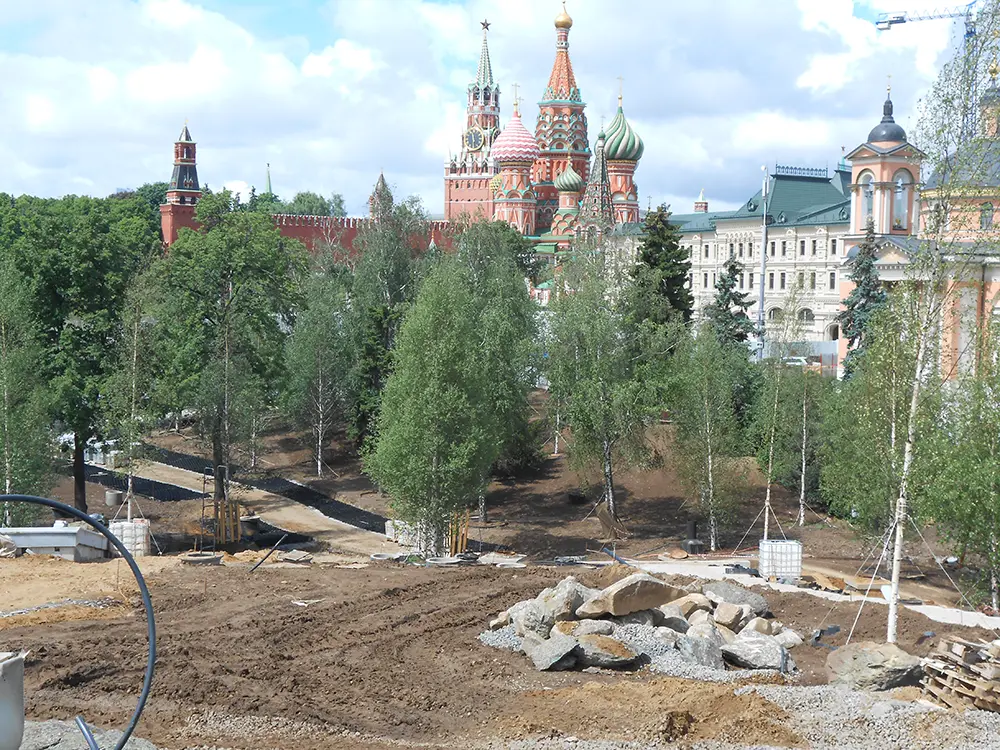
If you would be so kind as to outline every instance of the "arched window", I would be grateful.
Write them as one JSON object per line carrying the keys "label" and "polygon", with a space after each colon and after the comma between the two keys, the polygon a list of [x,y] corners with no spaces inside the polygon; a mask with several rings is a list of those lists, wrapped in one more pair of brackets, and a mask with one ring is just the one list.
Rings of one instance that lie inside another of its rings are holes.
{"label": "arched window", "polygon": [[838,324],[834,324],[830,326],[827,332],[828,340],[835,341],[839,340],[840,334],[840,330]]}
{"label": "arched window", "polygon": [[894,176],[893,218],[892,229],[907,229],[910,200],[913,178],[907,170],[899,170]]}
{"label": "arched window", "polygon": [[767,315],[768,321],[781,321],[783,317],[783,309],[779,307],[775,307],[768,311]]}
{"label": "arched window", "polygon": [[874,179],[872,173],[868,172],[861,176],[859,181],[861,192],[861,218],[863,223],[867,223],[868,219],[873,217]]}
{"label": "arched window", "polygon": [[981,206],[980,215],[980,230],[991,230],[993,227],[993,220],[994,208],[992,203],[986,203]]}
{"label": "arched window", "polygon": [[798,317],[799,321],[803,322],[810,323],[814,322],[815,318],[814,314],[812,310],[808,308],[804,308],[798,311]]}

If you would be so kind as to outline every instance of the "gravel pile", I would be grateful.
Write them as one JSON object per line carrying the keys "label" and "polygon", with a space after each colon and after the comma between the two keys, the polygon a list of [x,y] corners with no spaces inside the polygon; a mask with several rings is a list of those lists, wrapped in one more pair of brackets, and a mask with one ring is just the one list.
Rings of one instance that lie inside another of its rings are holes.
{"label": "gravel pile", "polygon": [[523,644],[523,639],[515,633],[515,625],[511,624],[496,630],[483,632],[478,637],[483,644],[491,647],[516,652],[520,652]]}
{"label": "gravel pile", "polygon": [[809,747],[818,750],[850,750],[877,747],[883,750],[1000,750],[1000,714],[981,711],[949,712],[923,704],[893,700],[879,695],[854,691],[844,686],[819,686],[815,687],[756,685],[736,689],[738,695],[753,691],[789,712],[789,726],[807,741]]}

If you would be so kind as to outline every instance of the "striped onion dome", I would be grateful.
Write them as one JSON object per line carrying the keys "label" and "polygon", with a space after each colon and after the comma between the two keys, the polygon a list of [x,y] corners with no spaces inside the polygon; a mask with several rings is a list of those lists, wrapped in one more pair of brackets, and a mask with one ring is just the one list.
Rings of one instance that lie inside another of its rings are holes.
{"label": "striped onion dome", "polygon": [[632,128],[624,116],[620,97],[619,106],[616,114],[606,130],[605,154],[607,159],[623,161],[638,161],[642,156],[644,149],[644,145],[640,137]]}
{"label": "striped onion dome", "polygon": [[582,178],[573,168],[570,163],[565,170],[554,180],[554,187],[561,192],[579,193],[584,187],[584,182]]}
{"label": "striped onion dome", "polygon": [[511,119],[491,147],[491,154],[497,162],[533,162],[540,155],[540,150],[536,140],[523,126],[519,113],[515,110]]}

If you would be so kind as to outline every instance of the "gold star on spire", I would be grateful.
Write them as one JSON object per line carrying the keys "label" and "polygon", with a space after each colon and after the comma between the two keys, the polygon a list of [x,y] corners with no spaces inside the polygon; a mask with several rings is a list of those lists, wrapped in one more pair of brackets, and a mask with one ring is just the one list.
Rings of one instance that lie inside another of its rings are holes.
{"label": "gold star on spire", "polygon": [[481,25],[484,31],[488,31],[489,28],[491,24],[486,20],[484,19],[481,23]]}

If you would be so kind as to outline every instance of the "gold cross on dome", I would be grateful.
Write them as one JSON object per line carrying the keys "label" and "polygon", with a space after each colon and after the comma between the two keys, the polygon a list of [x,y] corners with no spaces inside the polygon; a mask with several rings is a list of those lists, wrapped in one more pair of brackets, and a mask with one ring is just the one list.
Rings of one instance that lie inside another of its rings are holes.
{"label": "gold cross on dome", "polygon": [[887,78],[887,96],[892,94],[891,93],[891,81],[892,75],[888,73]]}
{"label": "gold cross on dome", "polygon": [[617,79],[619,82],[619,100],[621,100],[623,93],[623,77],[619,75]]}
{"label": "gold cross on dome", "polygon": [[522,99],[518,95],[519,84],[515,83],[512,84],[513,92],[513,96],[514,112],[519,114],[519,106]]}

